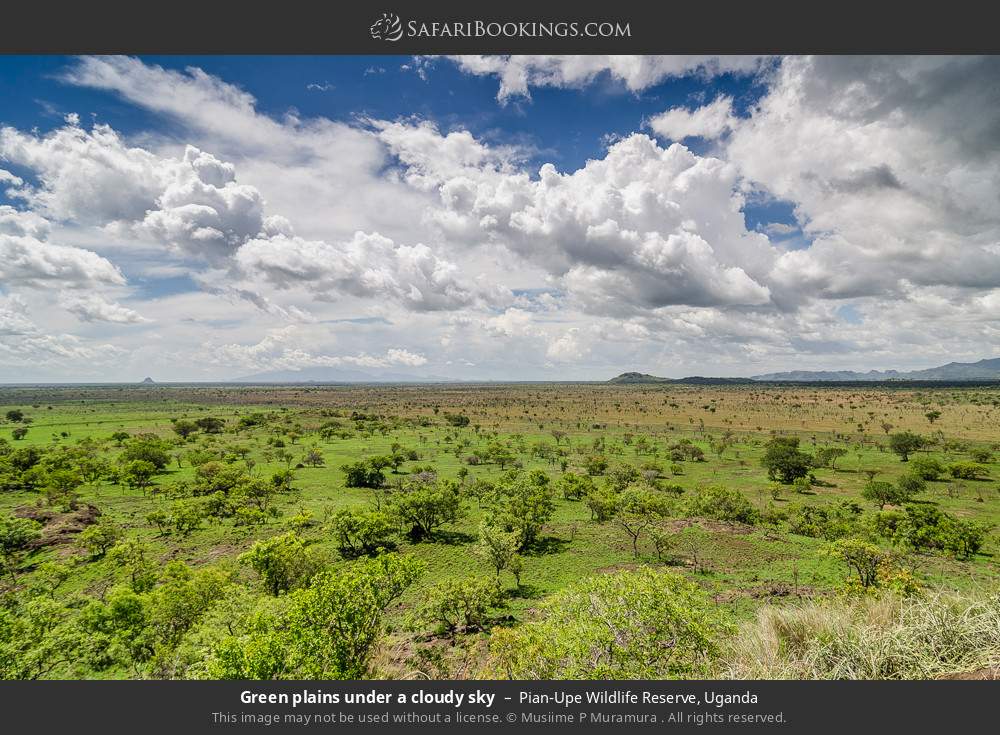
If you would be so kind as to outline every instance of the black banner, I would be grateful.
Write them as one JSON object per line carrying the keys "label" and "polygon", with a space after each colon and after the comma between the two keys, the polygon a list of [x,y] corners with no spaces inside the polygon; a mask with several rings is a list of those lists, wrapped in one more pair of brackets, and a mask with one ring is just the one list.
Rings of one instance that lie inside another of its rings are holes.
{"label": "black banner", "polygon": [[87,682],[10,682],[0,685],[0,702],[5,732],[68,732],[82,725],[108,735],[143,733],[199,734],[264,730],[293,733],[317,728],[349,733],[378,731],[463,732],[473,728],[485,732],[574,732],[619,731],[731,732],[773,730],[798,733],[893,732],[990,732],[995,726],[985,704],[997,691],[996,683],[979,681],[897,682],[498,682],[473,681],[241,682]]}
{"label": "black banner", "polygon": [[624,53],[637,54],[902,53],[983,53],[1000,51],[1000,36],[996,32],[996,5],[959,1],[936,6],[907,3],[868,2],[806,3],[789,0],[717,3],[668,2],[540,3],[521,0],[492,4],[437,0],[418,2],[351,3],[290,0],[281,3],[197,2],[182,0],[156,5],[108,0],[98,2],[57,5],[44,2],[7,4],[0,19],[0,53],[401,54],[470,53]]}

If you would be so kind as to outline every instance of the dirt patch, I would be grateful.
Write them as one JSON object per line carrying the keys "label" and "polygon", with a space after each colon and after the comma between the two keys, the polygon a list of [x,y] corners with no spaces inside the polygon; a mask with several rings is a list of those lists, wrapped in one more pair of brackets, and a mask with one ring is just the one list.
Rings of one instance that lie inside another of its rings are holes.
{"label": "dirt patch", "polygon": [[731,602],[736,599],[746,598],[753,599],[798,598],[812,598],[818,594],[814,587],[807,585],[801,585],[794,586],[788,582],[777,581],[753,586],[748,588],[727,590],[712,596],[716,602]]}
{"label": "dirt patch", "polygon": [[1000,680],[1000,667],[993,668],[985,667],[974,671],[945,675],[938,678],[942,680]]}
{"label": "dirt patch", "polygon": [[101,514],[100,508],[90,504],[83,504],[68,512],[62,512],[52,508],[37,506],[20,506],[14,510],[14,516],[34,520],[42,524],[41,536],[29,544],[27,548],[36,549],[53,546],[66,546],[75,543],[77,535],[90,525],[96,523]]}
{"label": "dirt patch", "polygon": [[714,533],[726,533],[742,535],[753,533],[753,527],[744,524],[701,518],[683,518],[672,520],[665,524],[664,528],[672,532],[678,532],[692,526],[698,526],[707,531]]}

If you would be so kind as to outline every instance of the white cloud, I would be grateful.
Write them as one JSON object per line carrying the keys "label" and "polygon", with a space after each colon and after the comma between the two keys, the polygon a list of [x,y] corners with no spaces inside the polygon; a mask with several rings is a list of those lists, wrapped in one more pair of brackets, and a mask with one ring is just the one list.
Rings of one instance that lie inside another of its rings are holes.
{"label": "white cloud", "polygon": [[390,348],[381,356],[364,353],[345,355],[318,353],[304,345],[317,339],[316,333],[294,326],[270,330],[259,342],[247,345],[236,343],[217,345],[205,345],[206,357],[212,363],[232,368],[261,371],[266,370],[295,370],[310,367],[337,367],[384,368],[396,366],[417,367],[427,364],[427,359],[421,354],[401,348]]}
{"label": "white cloud", "polygon": [[474,55],[448,57],[468,74],[496,76],[500,82],[497,98],[502,104],[515,97],[530,97],[530,87],[562,87],[579,88],[592,83],[603,74],[624,85],[629,91],[638,92],[670,78],[694,74],[712,76],[725,73],[750,74],[759,71],[762,61],[760,57],[738,56],[717,56],[553,55],[548,56],[530,55]]}
{"label": "white cloud", "polygon": [[95,253],[85,249],[51,243],[45,240],[48,234],[48,223],[34,213],[24,213],[3,204],[0,208],[0,282],[6,287],[24,286],[42,288],[54,284],[58,286],[81,287],[104,283],[116,285],[125,284],[124,276],[112,263]]}
{"label": "white cloud", "polygon": [[427,245],[399,245],[377,233],[357,232],[349,241],[332,244],[279,234],[269,238],[254,239],[242,246],[236,254],[236,261],[246,274],[257,274],[280,288],[304,287],[323,300],[335,300],[345,294],[366,298],[391,299],[412,309],[424,311],[452,309],[470,305],[483,296],[461,282],[458,266],[436,256]]}
{"label": "white cloud", "polygon": [[673,108],[652,118],[649,122],[651,129],[659,135],[672,140],[679,141],[689,137],[717,138],[732,128],[735,121],[732,109],[732,98],[725,96],[720,96],[711,103],[693,110],[682,108]]}
{"label": "white cloud", "polygon": [[1000,258],[994,248],[1000,240],[1000,212],[995,205],[1000,180],[1000,93],[992,82],[1000,71],[1000,62],[994,57],[792,57],[784,59],[767,92],[749,118],[736,123],[724,152],[744,176],[777,197],[793,202],[806,234],[814,239],[810,248],[784,254],[775,265],[773,280],[788,290],[799,286],[814,296],[832,298],[894,295],[904,297],[906,283],[988,289],[1000,283]]}
{"label": "white cloud", "polygon": [[93,368],[121,361],[123,351],[112,344],[87,344],[76,336],[40,329],[28,315],[28,305],[21,297],[0,295],[0,366],[27,369],[26,377],[38,376],[51,367],[73,368],[79,374],[92,372]]}
{"label": "white cloud", "polygon": [[473,154],[432,156],[430,138],[443,142],[457,133],[442,136],[427,123],[420,123],[408,135],[396,124],[384,138],[407,167],[405,175],[423,187],[437,187],[441,208],[432,215],[439,226],[452,237],[497,242],[545,268],[579,303],[598,313],[622,313],[674,304],[704,305],[721,304],[761,306],[770,302],[770,289],[761,282],[779,255],[764,235],[747,231],[743,218],[735,168],[718,159],[698,156],[679,144],[663,149],[645,135],[633,135],[611,146],[604,159],[592,160],[576,172],[561,174],[550,164],[543,165],[535,181],[480,143],[474,144],[464,136],[462,149]]}
{"label": "white cloud", "polygon": [[122,324],[132,324],[143,323],[148,321],[137,312],[122,305],[108,300],[97,294],[83,294],[68,292],[63,292],[59,297],[59,302],[62,307],[74,314],[84,322],[108,322]]}

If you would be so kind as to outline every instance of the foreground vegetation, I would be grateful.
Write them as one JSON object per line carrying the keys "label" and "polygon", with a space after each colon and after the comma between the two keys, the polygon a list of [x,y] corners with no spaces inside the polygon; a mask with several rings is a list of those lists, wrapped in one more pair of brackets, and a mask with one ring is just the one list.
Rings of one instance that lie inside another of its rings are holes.
{"label": "foreground vegetation", "polygon": [[386,387],[121,387],[0,389],[0,674],[6,678],[360,678],[364,677],[671,678],[678,677],[901,678],[988,675],[1000,666],[1000,568],[997,564],[999,388],[902,388],[527,385]]}

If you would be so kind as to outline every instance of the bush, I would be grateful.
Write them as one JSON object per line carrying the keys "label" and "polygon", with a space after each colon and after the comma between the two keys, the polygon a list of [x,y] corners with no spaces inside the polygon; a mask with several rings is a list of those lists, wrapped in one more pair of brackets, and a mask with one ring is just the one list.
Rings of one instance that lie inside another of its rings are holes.
{"label": "bush", "polygon": [[522,548],[529,546],[535,541],[543,526],[552,516],[555,510],[554,493],[547,482],[539,482],[540,478],[525,477],[521,476],[495,485],[494,492],[485,498],[485,508],[487,521],[508,531],[518,531]]}
{"label": "bush", "polygon": [[909,505],[905,507],[906,515],[896,526],[893,540],[915,550],[935,550],[948,552],[962,559],[967,559],[979,552],[991,527],[986,524],[963,520],[949,514],[933,506],[925,505]]}
{"label": "bush", "polygon": [[435,627],[437,632],[453,634],[461,628],[465,632],[483,629],[489,622],[495,610],[504,606],[504,599],[494,580],[474,577],[462,580],[453,579],[438,583],[425,592],[412,622],[416,625],[430,625]]}
{"label": "bush", "polygon": [[240,562],[249,566],[257,572],[265,588],[270,594],[275,596],[306,585],[311,577],[318,571],[319,564],[302,539],[293,532],[289,532],[255,543],[251,550],[239,556]]}
{"label": "bush", "polygon": [[900,432],[890,436],[889,444],[891,451],[899,456],[902,462],[907,462],[910,454],[914,453],[926,444],[926,440],[919,435],[909,432]]}
{"label": "bush", "polygon": [[394,546],[393,538],[397,529],[391,516],[383,511],[344,509],[335,514],[331,523],[331,529],[336,537],[340,553],[346,557],[356,557],[364,555],[371,555]]}
{"label": "bush", "polygon": [[293,591],[289,596],[285,609],[276,613],[264,609],[254,616],[247,632],[227,637],[214,645],[203,675],[211,679],[325,679],[348,680],[365,678],[372,649],[382,630],[382,613],[419,575],[423,568],[419,561],[393,554],[388,554],[373,559],[355,562],[347,569],[339,572],[323,572],[314,577],[310,587]]}
{"label": "bush", "polygon": [[988,476],[989,473],[988,468],[983,465],[973,462],[956,462],[948,466],[948,472],[954,478],[959,479],[976,480]]}
{"label": "bush", "polygon": [[750,525],[755,524],[759,517],[758,511],[743,494],[736,490],[720,486],[706,486],[698,489],[688,500],[686,510],[689,515],[724,521],[744,523]]}
{"label": "bush", "polygon": [[945,473],[945,467],[938,459],[927,456],[921,456],[913,459],[910,464],[910,471],[926,481],[933,481],[939,479],[941,475]]}
{"label": "bush", "polygon": [[568,500],[579,500],[583,498],[594,489],[595,485],[592,479],[589,475],[580,475],[570,472],[566,472],[559,480],[558,486],[561,490],[563,497]]}
{"label": "bush", "polygon": [[95,558],[104,556],[107,551],[124,537],[124,531],[122,527],[107,517],[103,517],[98,523],[92,524],[83,530],[78,537],[78,543],[90,553]]}
{"label": "bush", "polygon": [[701,590],[678,575],[644,567],[637,570],[596,576],[579,582],[547,599],[541,606],[541,619],[512,628],[495,628],[490,639],[491,664],[496,673],[511,679],[669,679],[684,678],[705,670],[709,655],[716,649],[716,637],[724,630],[716,609]]}
{"label": "bush", "polygon": [[345,474],[345,487],[380,488],[385,484],[385,475],[383,470],[392,463],[385,458],[374,458],[362,461],[343,465],[341,469]]}

